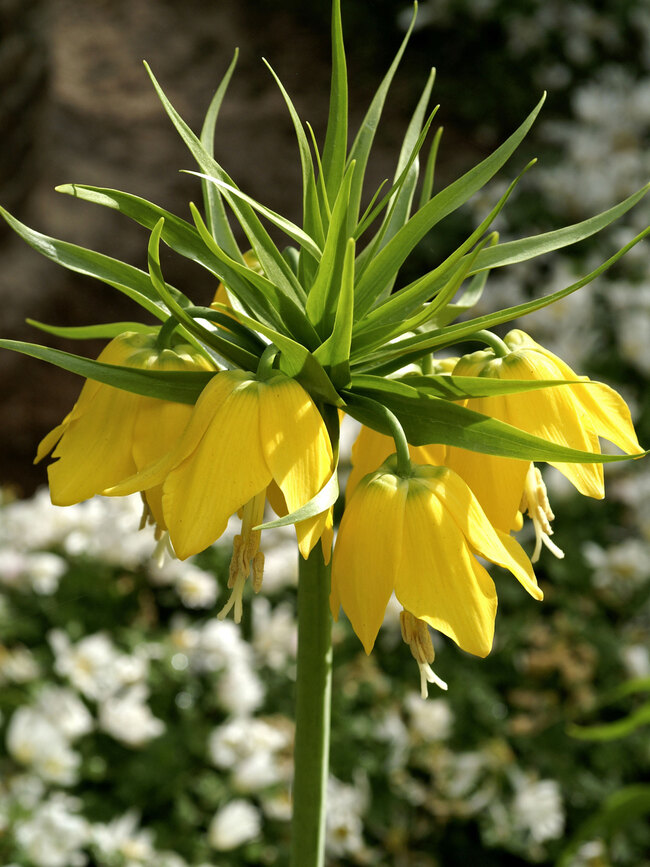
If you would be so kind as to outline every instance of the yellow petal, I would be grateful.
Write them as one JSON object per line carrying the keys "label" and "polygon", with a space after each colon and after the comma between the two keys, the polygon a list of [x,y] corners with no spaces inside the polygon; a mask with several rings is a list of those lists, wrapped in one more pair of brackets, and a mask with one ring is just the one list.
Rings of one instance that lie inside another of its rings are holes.
{"label": "yellow petal", "polygon": [[[182,559],[203,550],[215,541],[224,531],[230,516],[267,486],[271,480],[271,474],[262,455],[260,434],[258,382],[240,379],[240,384],[215,405],[215,401],[209,401],[212,416],[202,437],[192,452],[168,474],[163,487],[163,509],[171,540],[178,557]],[[189,437],[194,415],[183,438]],[[204,404],[201,412],[207,412]]]}
{"label": "yellow petal", "polygon": [[491,524],[507,532],[512,528],[516,521],[525,483],[529,462],[520,460],[484,454],[449,446],[445,459],[445,465],[458,474],[472,490]]}
{"label": "yellow petal", "polygon": [[[277,376],[259,384],[260,416],[259,426],[261,447],[270,473],[282,492],[288,511],[292,512],[304,505],[318,493],[328,480],[333,470],[333,458],[330,440],[323,419],[308,393],[295,381],[283,376]],[[295,524],[301,555],[306,558],[323,533],[327,518],[327,511]]]}
{"label": "yellow petal", "polygon": [[109,496],[121,496],[148,489],[163,483],[168,474],[195,450],[219,407],[238,385],[249,380],[247,374],[242,371],[234,370],[218,372],[204,388],[195,405],[188,423],[180,439],[175,446],[157,462],[101,492]]}
{"label": "yellow petal", "polygon": [[497,604],[496,593],[493,581],[472,555],[466,540],[442,503],[420,479],[413,478],[408,481],[409,491],[405,506],[403,537],[400,560],[395,585],[395,592],[402,605],[415,616],[447,635],[465,650],[479,656],[487,656],[492,645]]}
{"label": "yellow petal", "polygon": [[[465,538],[477,554],[511,571],[524,587],[534,598],[541,599],[542,595],[539,589],[529,560],[522,551],[520,557],[518,544],[505,546],[501,537],[490,523],[473,493],[461,478],[451,471],[443,469],[428,473],[429,483],[435,490],[436,495],[444,505]],[[427,473],[425,468],[422,473]],[[516,557],[511,551],[516,552]]]}
{"label": "yellow petal", "polygon": [[339,600],[367,654],[371,652],[393,590],[399,559],[406,492],[406,483],[389,473],[375,475],[370,482],[359,485],[343,514],[332,557],[332,587],[331,606],[337,613]]}
{"label": "yellow petal", "polygon": [[47,468],[52,502],[57,505],[70,505],[89,498],[133,473],[136,469],[131,450],[132,434],[139,396],[108,386],[96,390],[93,399],[87,404],[83,413],[69,423],[52,456],[58,459]]}

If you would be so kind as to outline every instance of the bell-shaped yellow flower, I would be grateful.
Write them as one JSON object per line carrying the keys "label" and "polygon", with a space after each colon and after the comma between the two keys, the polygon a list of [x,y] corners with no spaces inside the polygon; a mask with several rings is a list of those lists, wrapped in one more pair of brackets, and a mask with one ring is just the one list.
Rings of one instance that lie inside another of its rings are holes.
{"label": "bell-shaped yellow flower", "polygon": [[[87,380],[74,407],[64,420],[41,441],[36,458],[38,462],[53,449],[52,455],[56,460],[47,468],[52,502],[57,505],[70,505],[85,500],[130,477],[168,452],[180,436],[191,416],[192,406],[139,395],[92,380]],[[213,370],[214,366],[188,344],[178,344],[172,349],[161,349],[156,342],[158,331],[143,333],[126,332],[110,341],[97,360],[106,363],[146,369],[169,370]],[[147,493],[147,502],[159,528],[164,528],[161,504],[161,489],[152,488]]]}
{"label": "bell-shaped yellow flower", "polygon": [[[351,470],[346,485],[346,502],[348,502],[359,482],[364,476],[377,470],[386,459],[395,452],[395,444],[393,438],[380,433],[366,426],[362,425],[351,451]],[[431,464],[439,466],[444,464],[445,446],[441,445],[432,445],[416,447],[409,445],[409,454],[412,461],[419,464]]]}
{"label": "bell-shaped yellow flower", "polygon": [[[642,451],[635,434],[628,407],[620,396],[608,386],[579,376],[559,358],[538,344],[522,331],[513,329],[503,340],[511,351],[499,358],[491,348],[462,357],[453,369],[456,375],[528,380],[572,380],[582,384],[559,386],[517,394],[472,399],[465,402],[467,407],[507,423],[551,442],[596,454],[600,453],[599,436],[607,439],[629,454]],[[507,532],[516,524],[530,466],[528,461],[486,455],[449,447],[444,461],[464,478],[475,493],[489,518],[496,527]],[[603,464],[550,462],[571,481],[580,493],[597,498],[604,497]]]}
{"label": "bell-shaped yellow flower", "polygon": [[[218,372],[202,392],[193,410],[189,424],[175,447],[158,463],[123,483],[105,491],[108,495],[120,495],[162,484],[164,517],[176,555],[182,559],[203,550],[221,536],[231,515],[244,509],[242,539],[236,547],[234,561],[239,561],[238,574],[253,568],[258,539],[253,536],[253,527],[261,522],[266,491],[271,482],[275,482],[290,513],[306,504],[324,485],[333,472],[333,455],[330,441],[323,419],[308,393],[294,380],[276,371],[263,382],[241,369]],[[301,554],[306,558],[327,527],[329,513],[325,512],[295,524]]]}
{"label": "bell-shaped yellow flower", "polygon": [[491,650],[497,604],[495,585],[484,567],[477,561],[478,556],[509,569],[536,599],[542,599],[530,562],[517,542],[505,534],[499,534],[490,524],[473,493],[460,477],[445,467],[412,465],[410,477],[398,475],[396,457],[391,457],[375,472],[360,481],[344,512],[333,554],[331,608],[335,617],[342,606],[367,653],[371,651],[389,600],[393,592],[406,611],[453,639],[462,649],[483,657]]}

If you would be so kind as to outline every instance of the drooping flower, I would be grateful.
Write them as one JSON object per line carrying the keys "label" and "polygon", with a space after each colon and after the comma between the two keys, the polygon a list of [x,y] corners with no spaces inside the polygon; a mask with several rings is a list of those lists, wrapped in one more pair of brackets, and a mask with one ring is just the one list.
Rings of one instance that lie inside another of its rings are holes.
{"label": "drooping flower", "polygon": [[[392,437],[379,433],[363,424],[352,447],[351,454],[351,460],[352,468],[346,484],[346,502],[350,498],[359,482],[364,476],[377,470],[386,459],[395,452],[395,445]],[[445,446],[437,444],[417,447],[409,445],[409,455],[414,463],[440,466],[444,464]]]}
{"label": "drooping flower", "polygon": [[[242,509],[242,534],[235,539],[230,581],[236,606],[247,577],[252,569],[254,585],[261,583],[264,556],[258,551],[260,532],[253,529],[262,522],[267,489],[274,482],[287,509],[292,512],[304,505],[320,491],[333,471],[333,455],[330,441],[323,419],[308,393],[294,380],[277,371],[264,381],[240,369],[218,372],[201,393],[186,429],[175,447],[156,464],[123,483],[104,491],[110,495],[120,495],[163,484],[163,513],[176,554],[182,559],[203,550],[221,536],[231,515]],[[301,554],[305,559],[328,526],[328,511],[296,523],[296,531]]]}
{"label": "drooping flower", "polygon": [[[522,393],[470,399],[464,403],[468,407],[559,445],[600,454],[599,436],[608,439],[628,454],[641,453],[628,408],[620,395],[607,385],[579,376],[560,359],[520,330],[513,330],[503,339],[510,352],[500,357],[490,348],[462,357],[454,368],[454,375],[527,380],[573,380],[578,384],[557,386]],[[455,447],[448,447],[444,463],[462,476],[472,489],[493,525],[506,533],[520,524],[519,510],[532,507],[541,519],[540,504],[548,520],[550,510],[540,486],[541,479],[531,476],[531,462],[476,453]],[[582,494],[596,498],[604,497],[603,464],[549,462],[567,477]],[[548,542],[549,528],[540,523],[536,530],[547,537],[541,541]]]}
{"label": "drooping flower", "polygon": [[[74,407],[64,420],[41,441],[36,458],[38,462],[51,451],[55,461],[47,468],[51,498],[55,505],[71,505],[87,499],[120,482],[160,459],[179,438],[191,415],[193,406],[139,395],[92,380],[87,380]],[[97,358],[100,362],[145,369],[168,370],[214,370],[214,366],[188,344],[178,344],[172,349],[159,347],[156,342],[158,331],[144,333],[126,332],[112,340]],[[151,488],[146,493],[147,504],[159,528],[164,529],[160,488]]]}
{"label": "drooping flower", "polygon": [[453,639],[464,650],[480,656],[486,656],[492,646],[497,600],[494,582],[475,555],[509,569],[536,600],[543,598],[529,561],[516,541],[493,528],[470,489],[460,477],[446,467],[412,465],[409,477],[398,474],[396,457],[391,457],[375,472],[360,481],[345,510],[333,554],[331,607],[335,617],[342,606],[367,653],[371,651],[392,592],[408,613]]}

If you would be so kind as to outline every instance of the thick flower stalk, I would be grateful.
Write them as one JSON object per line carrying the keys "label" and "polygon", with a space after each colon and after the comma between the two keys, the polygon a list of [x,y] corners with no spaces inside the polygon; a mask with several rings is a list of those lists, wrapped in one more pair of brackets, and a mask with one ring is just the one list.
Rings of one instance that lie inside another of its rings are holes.
{"label": "thick flower stalk", "polygon": [[[364,177],[389,88],[415,23],[415,16],[349,147],[348,84],[339,0],[332,0],[332,97],[325,138],[321,148],[276,76],[296,134],[301,177],[302,221],[295,223],[243,192],[215,156],[215,125],[235,64],[236,56],[215,93],[198,136],[186,125],[149,69],[159,99],[198,168],[204,207],[190,206],[187,220],[126,192],[75,183],[58,190],[116,210],[150,231],[146,270],[41,234],[1,211],[10,226],[44,256],[120,290],[161,323],[160,329],[129,322],[71,328],[33,323],[45,331],[68,338],[112,340],[97,361],[35,344],[1,340],[0,345],[58,365],[87,379],[76,407],[39,447],[39,459],[54,448],[49,475],[53,502],[69,504],[98,493],[114,496],[142,490],[157,526],[168,529],[176,555],[186,558],[218,540],[234,512],[242,516],[242,532],[236,537],[229,579],[230,596],[221,612],[240,616],[247,580],[259,591],[264,567],[259,536],[266,527],[295,524],[300,554],[296,766],[292,867],[322,867],[331,657],[328,564],[337,481],[339,413],[350,415],[365,426],[353,455],[355,467],[333,557],[332,611],[342,606],[367,651],[371,650],[391,593],[403,604],[402,634],[419,666],[422,685],[442,682],[434,672],[430,625],[478,657],[490,652],[497,600],[493,582],[477,557],[509,570],[536,599],[541,597],[529,560],[511,534],[527,512],[535,523],[539,544],[550,542],[552,513],[535,463],[551,462],[588,496],[603,496],[602,463],[642,456],[624,401],[605,385],[588,382],[518,330],[501,339],[493,330],[585,287],[650,232],[649,227],[579,281],[553,293],[481,316],[471,315],[493,270],[590,238],[640,202],[648,186],[582,223],[504,243],[490,228],[531,163],[519,172],[475,229],[452,252],[409,283],[402,269],[419,242],[490,182],[513,156],[541,110],[543,98],[497,150],[442,190],[433,190],[441,130],[430,136],[437,108],[428,109],[435,76],[431,72],[405,131],[393,177],[374,191]],[[208,307],[167,283],[160,264],[160,244],[204,268],[215,280]],[[489,348],[454,362],[438,360],[468,342]],[[626,455],[601,455],[598,438],[603,436],[621,447]],[[265,522],[265,503],[269,501],[279,518]],[[286,236],[277,247],[265,224]]]}

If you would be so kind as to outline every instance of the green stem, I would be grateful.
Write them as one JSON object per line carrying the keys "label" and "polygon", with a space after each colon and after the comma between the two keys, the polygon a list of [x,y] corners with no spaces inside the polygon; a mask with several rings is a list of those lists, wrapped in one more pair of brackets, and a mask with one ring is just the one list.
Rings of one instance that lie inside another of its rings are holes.
{"label": "green stem", "polygon": [[507,344],[493,332],[486,330],[480,330],[464,338],[466,340],[478,340],[488,345],[495,353],[496,357],[503,357],[509,354],[511,351]]}
{"label": "green stem", "polygon": [[298,637],[296,703],[296,728],[294,754],[293,813],[290,867],[324,867],[326,796],[329,760],[332,649],[331,644],[331,619],[329,607],[330,567],[325,565],[320,546],[317,545],[307,560],[300,558],[298,594]]}

